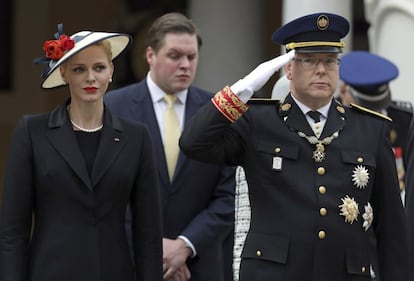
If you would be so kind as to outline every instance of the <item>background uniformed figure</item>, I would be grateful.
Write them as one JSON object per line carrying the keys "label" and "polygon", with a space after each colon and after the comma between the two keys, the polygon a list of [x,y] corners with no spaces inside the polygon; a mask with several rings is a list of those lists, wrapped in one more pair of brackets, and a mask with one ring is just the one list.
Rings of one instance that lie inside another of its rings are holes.
{"label": "background uniformed figure", "polygon": [[408,130],[412,117],[412,106],[410,102],[398,101],[393,101],[389,84],[393,80],[397,77],[399,72],[397,66],[390,61],[380,56],[364,51],[355,51],[344,55],[341,59],[340,70],[340,79],[344,82],[340,88],[340,98],[343,104],[348,105],[355,103],[388,116],[392,119],[390,135],[390,139],[392,144],[396,161],[402,200],[404,203],[405,191],[405,170],[407,159],[405,156]]}
{"label": "background uniformed figure", "polygon": [[409,261],[410,275],[409,281],[414,281],[414,119],[412,119],[410,127],[408,132],[407,145],[407,151],[406,155],[407,159],[406,188],[406,208],[407,220],[409,247]]}
{"label": "background uniformed figure", "polygon": [[[182,134],[180,144],[184,153],[200,161],[243,166],[248,184],[251,212],[250,227],[241,256],[240,281],[288,280],[293,281],[354,281],[370,280],[370,269],[373,264],[379,263],[378,274],[381,281],[402,281],[408,279],[406,225],[403,205],[401,201],[393,152],[389,139],[389,124],[388,117],[370,112],[359,106],[345,107],[333,98],[339,78],[338,54],[343,46],[341,39],[349,32],[349,22],[341,16],[325,13],[316,13],[299,18],[288,23],[274,33],[273,41],[284,45],[288,53],[263,63],[242,79],[218,92],[209,104],[205,105],[193,118]],[[282,101],[247,102],[254,92],[261,88],[275,72],[283,66],[287,77],[291,82],[291,93]],[[370,239],[372,235],[376,236],[378,256],[377,261],[371,253]]]}

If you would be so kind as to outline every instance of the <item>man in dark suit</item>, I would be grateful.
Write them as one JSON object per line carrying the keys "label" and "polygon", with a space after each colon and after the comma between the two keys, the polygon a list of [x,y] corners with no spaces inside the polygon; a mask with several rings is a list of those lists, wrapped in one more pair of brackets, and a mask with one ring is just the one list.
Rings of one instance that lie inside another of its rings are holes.
{"label": "man in dark suit", "polygon": [[344,105],[357,104],[388,116],[392,119],[390,137],[396,161],[400,189],[403,202],[405,195],[405,170],[407,162],[406,153],[406,149],[408,129],[412,118],[412,106],[410,102],[403,102],[392,100],[390,82],[398,76],[399,72],[397,66],[389,60],[378,55],[363,51],[354,51],[342,56],[339,73],[340,79],[344,82],[340,87],[340,97],[341,101]]}
{"label": "man in dark suit", "polygon": [[[249,187],[251,222],[241,256],[240,281],[288,280],[293,281],[355,281],[370,280],[371,265],[379,263],[378,275],[381,281],[403,281],[408,279],[406,225],[403,205],[401,201],[393,152],[389,139],[389,118],[360,106],[344,107],[333,96],[338,84],[339,60],[338,56],[345,44],[340,40],[349,32],[349,22],[339,15],[327,13],[314,13],[291,21],[276,31],[273,36],[273,41],[285,46],[288,53],[263,63],[242,79],[218,92],[210,102],[197,112],[185,129],[180,140],[180,147],[185,154],[197,160],[243,167]],[[291,91],[283,101],[248,101],[255,91],[259,90],[282,65],[291,84]],[[370,238],[373,234],[377,241],[378,262],[371,254]]]}
{"label": "man in dark suit", "polygon": [[[145,123],[150,130],[155,148],[161,192],[163,223],[164,279],[169,280],[188,280],[191,274],[191,281],[227,281],[231,279],[234,213],[234,168],[222,165],[208,164],[192,160],[179,152],[178,140],[181,130],[200,107],[211,100],[212,94],[191,85],[195,76],[201,39],[194,24],[182,14],[170,13],[157,19],[149,30],[146,45],[146,57],[150,71],[144,81],[108,93],[105,98],[105,103],[113,112],[124,118]],[[173,123],[164,123],[171,121],[171,115],[163,115],[169,111],[167,97],[173,97]],[[175,156],[170,154],[168,143],[172,143]],[[170,131],[174,126],[178,127],[178,133]],[[169,140],[175,134],[175,140]]]}

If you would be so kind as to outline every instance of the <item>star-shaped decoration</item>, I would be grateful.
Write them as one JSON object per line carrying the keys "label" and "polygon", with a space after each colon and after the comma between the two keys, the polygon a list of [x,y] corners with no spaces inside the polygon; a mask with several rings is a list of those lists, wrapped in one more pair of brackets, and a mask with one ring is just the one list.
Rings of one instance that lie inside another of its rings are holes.
{"label": "star-shaped decoration", "polygon": [[369,173],[367,169],[363,166],[362,165],[358,165],[353,171],[352,180],[354,184],[357,188],[361,189],[365,188],[368,184],[369,180]]}
{"label": "star-shaped decoration", "polygon": [[347,222],[351,224],[358,219],[359,212],[358,205],[354,199],[355,198],[350,198],[347,194],[345,197],[341,199],[343,203],[344,204],[339,205],[340,211],[340,215],[344,216],[345,218],[345,222]]}

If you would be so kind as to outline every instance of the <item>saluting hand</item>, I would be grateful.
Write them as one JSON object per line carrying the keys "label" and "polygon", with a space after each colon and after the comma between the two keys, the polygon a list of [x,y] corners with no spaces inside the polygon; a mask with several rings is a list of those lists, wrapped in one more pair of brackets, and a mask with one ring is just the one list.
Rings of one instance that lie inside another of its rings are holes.
{"label": "saluting hand", "polygon": [[272,75],[287,63],[294,57],[295,51],[296,50],[292,50],[287,53],[262,63],[258,66],[250,73],[242,79],[238,81],[230,87],[233,93],[237,94],[242,101],[245,102],[252,96],[254,92],[260,90],[263,86],[270,78]]}

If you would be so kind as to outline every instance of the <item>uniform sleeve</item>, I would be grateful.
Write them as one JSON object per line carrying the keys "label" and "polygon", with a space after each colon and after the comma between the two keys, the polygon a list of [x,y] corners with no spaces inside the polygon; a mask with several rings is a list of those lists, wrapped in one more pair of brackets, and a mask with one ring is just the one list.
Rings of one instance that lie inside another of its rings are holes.
{"label": "uniform sleeve", "polygon": [[179,143],[181,150],[191,158],[208,163],[229,165],[234,166],[239,165],[241,156],[240,153],[244,145],[243,136],[240,134],[241,130],[235,129],[244,123],[242,119],[235,127],[235,122],[239,120],[248,109],[246,105],[240,101],[236,95],[232,93],[229,87],[225,87],[222,91],[219,92],[213,97],[212,102],[205,105],[195,114],[187,125],[182,134]]}

